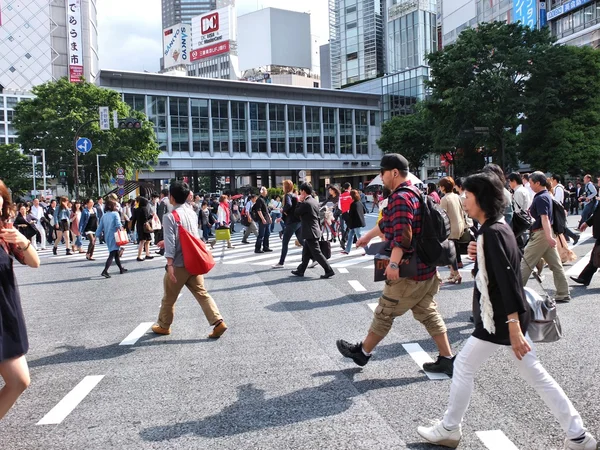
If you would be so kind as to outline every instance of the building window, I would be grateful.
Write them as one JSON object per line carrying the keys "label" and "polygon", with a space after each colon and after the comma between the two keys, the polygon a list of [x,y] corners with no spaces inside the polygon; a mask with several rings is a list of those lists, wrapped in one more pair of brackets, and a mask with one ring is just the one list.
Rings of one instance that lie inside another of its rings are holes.
{"label": "building window", "polygon": [[306,120],[307,142],[307,152],[310,154],[319,154],[321,150],[320,146],[321,138],[320,113],[319,114],[320,108],[318,107],[314,107],[306,106]]}
{"label": "building window", "polygon": [[172,97],[169,99],[170,105],[171,135],[172,151],[179,151],[184,152],[189,151],[189,131],[188,98],[176,98]]}
{"label": "building window", "polygon": [[303,108],[302,106],[296,106],[288,105],[289,139],[289,144],[290,154],[304,154],[304,129],[302,112]]}
{"label": "building window", "polygon": [[247,152],[247,133],[246,110],[246,102],[239,102],[231,101],[231,107],[232,115],[233,151],[243,153]]}
{"label": "building window", "polygon": [[356,149],[358,155],[368,155],[369,122],[369,112],[362,110],[355,110],[356,118]]}
{"label": "building window", "polygon": [[129,94],[124,94],[123,101],[129,105],[132,110],[136,111],[145,112],[145,95]]}
{"label": "building window", "polygon": [[336,116],[336,110],[333,108],[323,108],[323,117],[324,139],[324,154],[336,154],[337,137]]}
{"label": "building window", "polygon": [[286,141],[285,130],[285,105],[271,104],[269,106],[270,134],[271,140],[271,153],[285,153],[285,145]]}
{"label": "building window", "polygon": [[352,140],[353,136],[352,118],[353,110],[349,109],[339,109],[340,131],[340,148],[341,154],[353,154]]}
{"label": "building window", "polygon": [[166,97],[148,96],[149,110],[149,116],[148,118],[153,124],[156,135],[157,142],[161,151],[167,151],[167,144],[168,140],[167,135],[167,126],[166,103]]}
{"label": "building window", "polygon": [[12,109],[16,106],[18,102],[18,98],[16,97],[6,97],[6,102],[7,108]]}
{"label": "building window", "polygon": [[253,152],[262,153],[267,153],[267,120],[266,113],[267,105],[262,103],[250,103],[251,136],[252,138],[251,146]]}
{"label": "building window", "polygon": [[212,100],[211,107],[213,126],[213,144],[215,152],[229,152],[229,124],[228,101],[218,100]]}
{"label": "building window", "polygon": [[204,99],[191,99],[191,116],[193,152],[210,152],[209,119],[209,101]]}

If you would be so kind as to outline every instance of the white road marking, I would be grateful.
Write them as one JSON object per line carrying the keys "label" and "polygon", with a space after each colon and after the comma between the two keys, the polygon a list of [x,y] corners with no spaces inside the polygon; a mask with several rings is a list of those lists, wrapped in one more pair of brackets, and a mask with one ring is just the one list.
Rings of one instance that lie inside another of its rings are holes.
{"label": "white road marking", "polygon": [[[434,361],[431,358],[422,348],[419,344],[415,343],[411,343],[409,344],[403,344],[404,348],[418,365],[422,370],[424,362],[425,363]],[[432,373],[424,371],[430,380],[445,380],[450,378],[446,374],[440,373]]]}
{"label": "white road marking", "polygon": [[358,292],[365,292],[366,290],[366,288],[357,280],[348,280],[349,284]]}
{"label": "white road marking", "polygon": [[60,424],[94,388],[102,379],[105,375],[98,375],[96,376],[87,376],[71,391],[53,408],[36,424],[38,425],[51,425]]}
{"label": "white road marking", "polygon": [[146,322],[139,325],[118,345],[122,346],[129,345],[134,345],[147,331],[153,324],[153,322]]}
{"label": "white road marking", "polygon": [[508,438],[501,430],[492,430],[490,431],[477,431],[476,434],[486,447],[489,450],[519,450]]}
{"label": "white road marking", "polygon": [[339,272],[340,273],[344,274],[348,274],[349,273],[348,269],[344,268],[338,268]]}
{"label": "white road marking", "polygon": [[583,270],[587,265],[589,263],[592,252],[593,251],[589,251],[586,255],[582,257],[566,272],[566,276],[573,276],[577,277]]}
{"label": "white road marking", "polygon": [[370,303],[369,302],[368,307],[374,312],[376,308],[378,305],[378,303]]}

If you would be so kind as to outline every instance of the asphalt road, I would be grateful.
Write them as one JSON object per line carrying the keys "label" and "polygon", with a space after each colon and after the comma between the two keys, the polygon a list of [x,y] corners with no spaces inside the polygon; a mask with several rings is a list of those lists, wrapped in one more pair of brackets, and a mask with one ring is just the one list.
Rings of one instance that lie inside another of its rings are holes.
{"label": "asphalt road", "polygon": [[[99,277],[106,252],[100,247],[96,262],[87,262],[82,256],[54,257],[44,252],[40,269],[16,268],[28,325],[31,348],[28,357],[33,383],[0,424],[1,448],[14,449],[210,449],[434,449],[416,434],[416,427],[441,417],[447,404],[450,380],[429,380],[403,344],[417,344],[435,359],[435,346],[421,325],[408,315],[399,319],[368,365],[361,369],[339,355],[334,342],[338,337],[357,342],[366,334],[382,285],[374,282],[370,261],[357,251],[346,257],[334,252],[336,276],[328,280],[317,279],[323,269],[310,269],[302,280],[289,274],[300,256],[294,248],[288,257],[289,269],[271,270],[278,255],[253,255],[251,246],[214,250],[219,263],[205,281],[230,328],[218,342],[206,339],[210,328],[189,291],[181,291],[171,336],[154,336],[148,328],[156,319],[161,298],[164,258],[137,263],[133,246],[128,246],[124,264],[130,272],[107,279]],[[462,449],[509,449],[503,438],[522,449],[562,449],[563,432],[545,405],[519,376],[506,348],[481,368],[463,428]],[[596,336],[600,314],[600,276],[588,288],[572,287],[573,302],[558,306],[565,335],[558,343],[537,345],[540,360],[568,394],[592,434],[600,437],[600,343]],[[465,267],[463,285],[443,287],[437,298],[454,350],[458,352],[473,329],[469,321],[473,282]],[[589,231],[574,249],[581,260],[593,249]],[[488,445],[476,433],[497,430]],[[128,346],[119,344],[138,328],[140,337],[130,337]],[[545,286],[554,293],[550,276],[546,276]],[[274,235],[273,248],[281,248]],[[531,279],[528,286],[539,289]]]}

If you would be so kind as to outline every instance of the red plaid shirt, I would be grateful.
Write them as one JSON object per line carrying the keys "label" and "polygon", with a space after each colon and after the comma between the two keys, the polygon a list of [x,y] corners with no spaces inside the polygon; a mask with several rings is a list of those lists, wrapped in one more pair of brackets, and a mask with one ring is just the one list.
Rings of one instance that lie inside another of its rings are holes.
{"label": "red plaid shirt", "polygon": [[413,235],[418,235],[421,231],[421,226],[420,199],[414,193],[399,189],[403,187],[411,186],[411,182],[407,181],[399,186],[393,194],[389,197],[387,206],[383,211],[382,219],[379,223],[380,230],[385,236],[385,240],[389,242],[391,247],[400,247],[404,253],[403,258],[413,257],[417,258],[417,275],[409,278],[415,281],[424,281],[433,278],[437,271],[436,267],[425,264],[419,259],[413,246]]}

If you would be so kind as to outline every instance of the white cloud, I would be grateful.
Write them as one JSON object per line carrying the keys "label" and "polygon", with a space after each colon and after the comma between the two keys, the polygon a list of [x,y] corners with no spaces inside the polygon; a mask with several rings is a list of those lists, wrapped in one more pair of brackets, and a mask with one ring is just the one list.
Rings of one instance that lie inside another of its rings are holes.
{"label": "white cloud", "polygon": [[[145,70],[155,72],[159,70],[159,62],[162,52],[162,23],[161,0],[100,0],[98,4],[98,17],[100,64],[101,69],[116,69],[141,71]],[[311,13],[311,22],[312,34],[318,37],[318,43],[326,43],[328,39],[328,0],[304,0],[298,4],[289,0],[237,0],[238,15],[245,14],[264,7],[273,7]]]}

